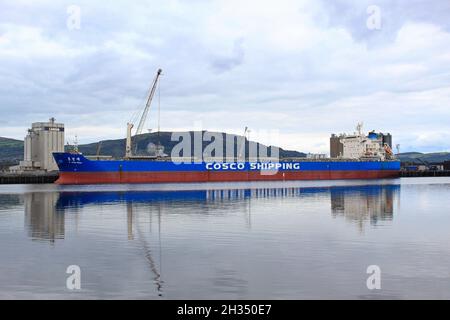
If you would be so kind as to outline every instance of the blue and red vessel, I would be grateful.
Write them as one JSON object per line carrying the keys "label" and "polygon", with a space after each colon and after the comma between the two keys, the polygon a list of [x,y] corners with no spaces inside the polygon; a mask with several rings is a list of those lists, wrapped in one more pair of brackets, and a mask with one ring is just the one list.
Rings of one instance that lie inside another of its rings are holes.
{"label": "blue and red vessel", "polygon": [[62,184],[100,184],[123,183],[173,183],[206,182],[257,181],[321,180],[354,179],[372,179],[395,178],[399,176],[400,162],[396,160],[351,160],[335,159],[313,160],[308,159],[292,161],[268,162],[211,162],[189,163],[178,163],[171,161],[153,159],[91,160],[79,153],[59,152],[61,153],[52,153],[59,168],[59,178],[55,183]]}

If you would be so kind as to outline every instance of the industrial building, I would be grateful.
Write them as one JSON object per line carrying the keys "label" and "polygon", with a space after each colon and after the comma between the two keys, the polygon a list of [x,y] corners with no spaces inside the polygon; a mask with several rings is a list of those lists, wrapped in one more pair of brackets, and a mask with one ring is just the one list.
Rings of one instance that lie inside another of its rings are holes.
{"label": "industrial building", "polygon": [[450,172],[450,161],[445,161],[443,164],[443,170],[449,170]]}
{"label": "industrial building", "polygon": [[339,158],[343,156],[343,144],[341,141],[341,137],[342,139],[343,135],[340,135],[332,134],[330,140],[330,157],[333,158]]}
{"label": "industrial building", "polygon": [[307,159],[316,160],[322,159],[326,159],[328,155],[324,154],[308,153],[306,156]]}
{"label": "industrial building", "polygon": [[20,161],[19,165],[10,168],[11,171],[51,171],[58,170],[58,168],[52,154],[54,152],[64,152],[64,123],[56,123],[54,118],[50,118],[48,122],[40,122],[32,123],[32,126],[24,140],[24,160]]}
{"label": "industrial building", "polygon": [[337,158],[358,159],[363,158],[376,158],[385,159],[387,154],[393,157],[392,148],[392,134],[377,133],[373,130],[366,135],[362,132],[362,124],[358,124],[356,131],[352,134],[332,134],[330,138],[330,158]]}

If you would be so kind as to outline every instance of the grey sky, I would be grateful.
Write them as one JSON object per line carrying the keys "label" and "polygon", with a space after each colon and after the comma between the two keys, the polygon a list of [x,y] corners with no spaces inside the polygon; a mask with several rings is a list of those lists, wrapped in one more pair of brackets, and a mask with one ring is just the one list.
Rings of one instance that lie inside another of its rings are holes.
{"label": "grey sky", "polygon": [[[30,122],[47,120],[51,115],[66,124],[68,140],[77,133],[80,143],[125,136],[126,123],[137,109],[143,107],[146,94],[157,69],[162,68],[164,73],[161,84],[161,130],[198,129],[221,130],[242,134],[245,126],[252,128],[251,138],[276,143],[268,137],[268,131],[278,131],[282,146],[303,151],[327,152],[330,132],[351,132],[358,121],[363,121],[367,130],[374,129],[391,133],[404,151],[450,151],[450,4],[449,0],[421,1],[324,1],[282,0],[278,1],[234,0],[212,1],[114,1],[110,3],[89,1],[20,1],[0,2],[0,136],[23,138]],[[381,30],[369,30],[366,25],[368,5],[377,5],[381,11]],[[81,10],[80,29],[69,29],[66,25],[69,5],[77,5]],[[156,128],[156,104],[154,102],[146,128]]]}

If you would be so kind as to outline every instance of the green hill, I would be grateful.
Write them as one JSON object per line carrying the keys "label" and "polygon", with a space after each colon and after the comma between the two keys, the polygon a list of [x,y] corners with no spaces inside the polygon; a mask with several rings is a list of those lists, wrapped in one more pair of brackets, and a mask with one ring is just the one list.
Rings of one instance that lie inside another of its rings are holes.
{"label": "green hill", "polygon": [[[153,133],[148,133],[133,137],[133,154],[148,155],[147,149],[150,143],[156,144],[160,143],[164,148],[164,152],[170,155],[174,146],[179,143],[176,141],[171,141],[172,132],[158,132]],[[82,153],[86,155],[96,155],[100,143],[100,150],[99,155],[108,155],[117,158],[123,157],[125,152],[125,139],[116,139],[80,145],[79,148]],[[10,166],[16,164],[23,159],[23,141],[0,137],[0,168]],[[424,163],[441,163],[445,161],[450,161],[450,152],[444,152],[424,153],[416,152],[406,152],[399,155],[400,160],[404,163],[419,164]],[[280,158],[299,157],[306,157],[305,153],[289,150],[280,149]],[[246,140],[246,155],[248,155],[249,143],[254,147],[256,145],[265,146]],[[204,140],[202,150],[211,142]],[[191,145],[192,155],[194,152],[194,144],[191,140]],[[193,137],[193,131],[189,132],[184,132],[184,134],[189,134]],[[235,135],[227,135],[234,138],[243,137]],[[237,146],[235,146],[235,153],[238,154]],[[220,133],[224,139],[224,133]],[[225,147],[222,154],[225,154]]]}
{"label": "green hill", "polygon": [[419,164],[428,163],[441,163],[445,161],[450,161],[450,153],[448,152],[425,153],[414,152],[411,152],[407,153],[402,153],[398,156],[401,161],[405,163]]}
{"label": "green hill", "polygon": [[[173,147],[180,142],[171,140],[172,132],[162,132],[158,133],[149,133],[140,135],[133,137],[133,153],[140,155],[149,155],[147,150],[150,143],[157,144],[161,144],[164,148],[164,152],[170,155]],[[107,155],[119,158],[124,156],[125,148],[125,139],[117,139],[113,140],[106,140],[99,142],[79,145],[79,151],[86,155],[96,155],[99,147],[99,155]],[[16,164],[23,159],[23,141],[0,137],[0,166],[4,167]],[[280,149],[280,158],[293,157],[305,157],[306,154],[300,152]],[[246,155],[248,155],[249,143],[246,139]],[[254,142],[250,142],[251,146],[265,146]],[[194,149],[193,141],[191,141],[191,149],[193,155]],[[203,142],[203,150],[210,142]],[[235,154],[239,153],[235,144],[234,148]],[[193,132],[189,132],[190,137],[194,137]],[[224,147],[223,154],[226,154],[226,150]],[[234,137],[241,137],[243,136],[231,135]],[[224,133],[221,133],[224,140]]]}
{"label": "green hill", "polygon": [[[133,153],[140,155],[148,155],[147,149],[150,143],[156,144],[160,143],[164,148],[164,152],[170,155],[173,148],[179,141],[171,141],[172,132],[161,132],[159,133],[148,133],[133,137]],[[119,158],[124,156],[125,144],[125,139],[116,139],[114,140],[108,140],[87,144],[79,145],[79,150],[86,155],[96,155],[100,143],[100,150],[99,155],[108,155]],[[0,137],[0,167],[4,167],[16,164],[23,159],[23,141]],[[400,160],[405,163],[417,164],[426,163],[441,163],[445,161],[450,161],[450,152],[427,153],[413,152],[408,152],[399,154]],[[280,158],[297,157],[306,157],[305,153],[295,151],[280,149]],[[248,139],[246,142],[246,155],[248,155],[249,145]],[[203,149],[211,142],[203,142]],[[191,141],[191,149],[193,154],[194,148],[193,141]],[[253,141],[249,143],[254,147],[257,143]],[[183,132],[189,134],[193,138],[193,132]],[[238,153],[236,144],[234,148],[235,153]],[[231,135],[235,138],[243,136]],[[226,154],[226,150],[224,147],[223,154]],[[221,133],[223,137],[225,133]]]}
{"label": "green hill", "polygon": [[1,170],[13,165],[18,164],[19,161],[23,159],[23,141],[8,138],[0,137],[0,170]]}
{"label": "green hill", "polygon": [[[147,149],[150,143],[157,145],[158,144],[163,145],[165,153],[170,155],[173,147],[179,143],[179,141],[172,141],[171,139],[173,132],[160,132],[158,133],[149,133],[143,134],[133,137],[133,153],[139,155],[147,155],[148,153]],[[79,151],[86,155],[96,155],[100,143],[100,150],[99,155],[110,155],[117,158],[124,156],[125,146],[125,139],[118,139],[116,140],[109,140],[83,145],[79,145]],[[295,157],[306,157],[305,153],[289,150],[280,149],[280,158]],[[180,132],[180,134],[188,133],[191,138],[191,155],[194,155],[194,132],[190,131],[191,132]],[[266,146],[252,141],[250,143],[246,138],[246,154],[247,156],[250,144],[254,147]],[[209,141],[203,141],[202,151],[208,144],[212,143]],[[225,133],[217,133],[222,135],[225,146]],[[236,138],[242,138],[242,136],[232,135],[227,135]],[[237,146],[235,143],[234,152],[238,154]],[[223,154],[226,155],[226,149],[224,145]]]}
{"label": "green hill", "polygon": [[5,161],[17,161],[22,160],[23,156],[23,141],[8,138],[0,137],[0,161],[4,162]]}

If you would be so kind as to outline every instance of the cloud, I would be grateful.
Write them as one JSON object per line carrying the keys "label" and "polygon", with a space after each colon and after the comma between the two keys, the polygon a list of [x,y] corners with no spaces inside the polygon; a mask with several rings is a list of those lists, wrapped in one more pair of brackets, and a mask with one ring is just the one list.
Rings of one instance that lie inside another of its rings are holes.
{"label": "cloud", "polygon": [[[240,134],[246,125],[255,131],[277,130],[282,138],[282,146],[304,151],[327,152],[329,133],[352,131],[357,121],[364,121],[369,128],[393,133],[395,142],[403,145],[402,150],[450,150],[450,140],[438,137],[447,137],[450,118],[448,84],[450,80],[450,25],[448,1],[377,1],[381,11],[382,25],[381,30],[369,30],[366,25],[368,1],[331,1],[285,0],[277,2],[249,0],[181,1],[169,0],[146,3],[117,1],[106,4],[90,1],[76,1],[81,10],[80,30],[69,30],[66,26],[68,1],[56,4],[50,1],[0,4],[2,15],[0,22],[0,136],[24,137],[26,127],[32,122],[45,120],[52,116],[65,123],[69,133],[77,131],[80,143],[93,141],[99,138],[118,138],[124,135],[126,123],[136,110],[144,106],[146,94],[157,69],[163,68],[161,87],[161,129],[188,129],[200,121],[205,130],[226,130]],[[146,127],[156,128],[158,95],[156,96]]]}
{"label": "cloud", "polygon": [[[450,23],[448,19],[448,13],[450,10],[450,2],[443,0],[421,1],[423,0],[398,0],[394,2],[387,0],[361,0],[357,2],[349,0],[321,0],[323,10],[327,11],[325,22],[327,26],[336,26],[343,27],[350,32],[353,38],[357,41],[364,42],[371,46],[381,46],[394,41],[397,33],[402,28],[404,24],[410,22],[430,24],[435,24],[440,26],[450,32]],[[374,31],[364,27],[370,14],[361,14],[362,12],[367,13],[367,7],[375,5],[379,10],[381,21],[381,29]]]}
{"label": "cloud", "polygon": [[223,72],[228,71],[242,64],[244,59],[245,53],[243,47],[243,39],[239,39],[234,41],[233,50],[232,54],[227,57],[219,57],[213,60],[212,63],[213,68],[219,72]]}

